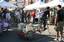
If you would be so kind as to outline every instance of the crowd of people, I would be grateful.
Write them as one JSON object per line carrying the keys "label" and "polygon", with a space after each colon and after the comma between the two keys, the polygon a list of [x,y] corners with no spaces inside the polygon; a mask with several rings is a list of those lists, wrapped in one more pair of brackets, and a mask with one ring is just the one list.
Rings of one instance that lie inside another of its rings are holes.
{"label": "crowd of people", "polygon": [[[56,35],[56,39],[54,40],[59,40],[59,41],[63,40],[63,32],[64,20],[64,11],[61,5],[59,5],[56,7],[56,11],[57,11],[53,19],[54,19],[53,22],[54,20],[55,29],[57,33]],[[37,22],[37,20],[41,23],[39,24],[43,24],[44,30],[46,30],[47,20],[51,21],[50,20],[50,15],[51,17],[50,13],[50,7],[48,7],[43,11],[41,11],[38,13],[40,18],[36,19],[38,18],[34,18],[36,17],[36,12],[34,11],[30,12],[32,13],[30,14],[33,19],[32,23],[35,23],[36,20]],[[53,18],[51,18],[51,19],[52,19]],[[41,20],[41,21],[40,22],[40,20]],[[31,22],[31,21],[30,20],[30,22]]]}
{"label": "crowd of people", "polygon": [[22,22],[21,19],[22,18],[20,13],[18,9],[17,9],[14,11],[9,11],[7,8],[3,9],[5,8],[1,8],[0,13],[0,29],[1,31],[4,27],[4,30],[6,28],[7,29],[13,26],[14,25],[18,26],[16,25],[21,22]]}
{"label": "crowd of people", "polygon": [[[0,28],[1,26],[0,31],[2,27],[8,28],[12,25],[10,24],[18,23],[16,24],[21,23],[34,23],[32,24],[36,23],[36,22],[41,24],[42,25],[43,23],[44,30],[46,30],[47,20],[50,20],[50,15],[51,17],[50,12],[50,7],[48,7],[44,10],[40,10],[39,12],[36,12],[36,10],[24,11],[23,8],[21,12],[19,9],[16,9],[16,10],[12,12],[10,11],[6,8],[7,9],[1,8],[0,13]],[[63,16],[64,12],[62,11],[64,11],[64,10],[63,10],[61,5],[58,5],[56,9],[57,9],[57,13],[55,17],[54,15],[54,23],[56,27],[57,34],[57,38],[55,39],[59,40],[59,37],[62,41],[63,35],[63,28],[64,18],[64,14]],[[59,35],[59,31],[60,33],[62,35]],[[41,26],[41,28],[42,28],[42,27]]]}

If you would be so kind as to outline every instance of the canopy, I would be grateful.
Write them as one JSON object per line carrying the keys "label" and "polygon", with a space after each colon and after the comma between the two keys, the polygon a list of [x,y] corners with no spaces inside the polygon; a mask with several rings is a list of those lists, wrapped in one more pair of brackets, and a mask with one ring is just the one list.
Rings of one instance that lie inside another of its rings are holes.
{"label": "canopy", "polygon": [[0,7],[5,8],[16,8],[18,6],[11,4],[13,3],[11,3],[4,1],[0,3]]}
{"label": "canopy", "polygon": [[23,9],[26,10],[31,10],[39,8],[44,8],[48,7],[48,6],[52,8],[58,5],[60,5],[64,6],[64,3],[62,1],[58,0],[53,0],[53,1],[46,3],[41,4],[40,2],[35,3],[27,6]]}
{"label": "canopy", "polygon": [[[63,5],[61,4],[63,3],[58,0],[54,0],[50,2],[49,2],[45,4],[44,4],[46,8],[47,6],[48,8],[48,6],[52,8],[58,5]],[[44,6],[42,5],[40,5],[40,8],[43,8]]]}
{"label": "canopy", "polygon": [[[39,7],[41,3],[40,2],[36,2],[36,3],[26,6],[23,10],[31,10],[39,8]],[[43,3],[42,4],[43,6]]]}

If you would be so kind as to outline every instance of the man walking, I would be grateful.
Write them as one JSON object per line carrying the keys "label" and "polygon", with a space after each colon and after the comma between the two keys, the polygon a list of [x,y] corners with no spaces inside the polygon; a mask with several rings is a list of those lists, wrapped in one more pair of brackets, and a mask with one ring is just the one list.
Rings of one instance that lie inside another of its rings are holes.
{"label": "man walking", "polygon": [[[47,20],[50,16],[50,7],[47,7],[42,16],[42,19],[41,19],[43,23],[44,29],[45,31],[46,29]],[[47,16],[48,14],[48,18]]]}
{"label": "man walking", "polygon": [[63,40],[63,24],[64,18],[63,13],[64,15],[61,5],[58,5],[57,7],[57,11],[56,22],[56,27],[57,35],[56,40],[60,40],[59,41]]}

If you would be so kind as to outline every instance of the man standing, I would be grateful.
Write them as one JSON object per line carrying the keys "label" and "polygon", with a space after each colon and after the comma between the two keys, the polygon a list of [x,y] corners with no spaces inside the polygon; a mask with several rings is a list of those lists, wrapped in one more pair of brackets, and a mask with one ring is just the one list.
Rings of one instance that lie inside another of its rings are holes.
{"label": "man standing", "polygon": [[22,11],[21,17],[22,19],[21,18],[23,24],[24,22],[24,16],[25,14],[23,8]]}
{"label": "man standing", "polygon": [[21,20],[21,16],[19,10],[17,10],[16,12],[15,10],[15,14],[18,24]]}
{"label": "man standing", "polygon": [[57,29],[56,27],[57,35],[57,36],[56,40],[60,40],[59,41],[63,40],[62,36],[63,38],[63,24],[64,18],[63,13],[64,15],[61,5],[58,5],[57,8],[57,12],[56,21],[56,25]]}
{"label": "man standing", "polygon": [[35,10],[33,10],[31,14],[33,18],[33,23],[35,23]]}

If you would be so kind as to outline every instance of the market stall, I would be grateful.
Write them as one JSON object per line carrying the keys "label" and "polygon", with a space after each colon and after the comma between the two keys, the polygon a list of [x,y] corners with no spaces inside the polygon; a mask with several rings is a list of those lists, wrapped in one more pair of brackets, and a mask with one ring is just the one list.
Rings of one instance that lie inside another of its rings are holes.
{"label": "market stall", "polygon": [[48,7],[48,6],[52,8],[58,6],[56,5],[60,5],[64,6],[64,3],[62,1],[58,0],[54,0],[52,1],[47,3],[43,3],[39,2],[29,5],[24,8],[24,10],[31,10],[40,8],[44,8]]}
{"label": "market stall", "polygon": [[40,8],[42,8],[45,6],[46,7],[48,7],[48,6],[52,8],[58,5],[62,5],[63,3],[61,1],[57,0],[53,0],[53,1],[43,4],[45,5],[40,5]]}
{"label": "market stall", "polygon": [[0,7],[5,8],[9,8],[7,9],[11,8],[13,9],[17,8],[17,6],[12,4],[13,3],[11,3],[4,1],[0,3]]}
{"label": "market stall", "polygon": [[23,10],[31,10],[38,9],[42,3],[42,5],[45,3],[37,2],[36,3],[26,6],[25,7]]}

